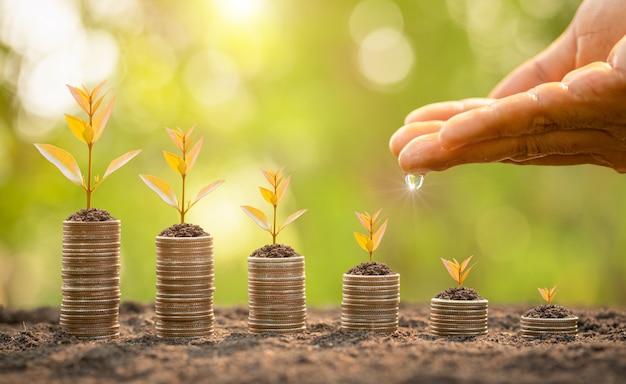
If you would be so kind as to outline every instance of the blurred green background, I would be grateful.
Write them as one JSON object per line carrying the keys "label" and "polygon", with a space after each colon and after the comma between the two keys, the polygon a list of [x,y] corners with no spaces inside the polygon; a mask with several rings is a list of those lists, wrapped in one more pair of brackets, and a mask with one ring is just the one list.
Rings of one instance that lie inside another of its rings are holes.
{"label": "blurred green background", "polygon": [[155,295],[155,235],[177,221],[177,214],[143,184],[137,174],[154,174],[177,185],[178,179],[163,160],[162,150],[175,150],[163,128],[197,125],[196,132],[205,136],[205,145],[189,182],[192,190],[221,177],[227,182],[193,208],[188,221],[201,225],[215,237],[217,305],[244,304],[247,300],[246,257],[271,239],[240,210],[242,203],[267,208],[256,188],[265,183],[259,169],[284,166],[293,183],[280,211],[282,218],[299,208],[310,210],[281,234],[278,241],[290,245],[306,257],[308,304],[337,306],[341,299],[341,274],[368,257],[355,242],[353,232],[361,229],[353,211],[382,211],[389,220],[388,233],[374,257],[402,274],[402,301],[424,302],[453,283],[438,258],[474,258],[478,263],[465,283],[493,302],[540,302],[536,287],[558,285],[557,304],[626,305],[626,217],[626,179],[612,170],[589,166],[552,168],[493,165],[466,166],[428,175],[422,190],[409,194],[387,141],[410,110],[431,102],[485,95],[506,73],[551,42],[569,23],[579,2],[563,0],[421,0],[305,1],[271,0],[0,0],[0,305],[28,308],[43,305],[61,305],[61,221],[84,205],[84,192],[67,180],[33,148],[33,142],[53,143],[74,153],[83,167],[87,151],[65,126],[64,112],[81,116],[64,84],[93,86],[107,78],[106,90],[116,97],[116,106],[106,132],[95,148],[95,171],[101,173],[112,158],[135,148],[144,152],[103,184],[94,194],[94,206],[106,209],[122,221],[122,300],[152,301]]}

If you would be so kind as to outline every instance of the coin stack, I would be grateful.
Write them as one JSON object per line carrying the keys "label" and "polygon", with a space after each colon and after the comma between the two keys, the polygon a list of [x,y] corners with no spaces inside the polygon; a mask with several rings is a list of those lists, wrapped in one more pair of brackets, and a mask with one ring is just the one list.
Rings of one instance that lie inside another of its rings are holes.
{"label": "coin stack", "polygon": [[521,334],[525,337],[538,337],[547,334],[560,334],[577,335],[578,329],[578,317],[562,318],[534,318],[523,316],[521,318]]}
{"label": "coin stack", "polygon": [[62,273],[62,303],[60,313],[60,325],[63,330],[76,337],[92,339],[106,339],[119,337],[120,267],[120,241],[121,227],[119,219],[97,222],[63,221]]}
{"label": "coin stack", "polygon": [[213,309],[214,285],[213,236],[191,237],[170,237],[156,236],[157,276],[157,291],[155,303],[157,337],[198,337],[209,336],[214,333],[214,314]]}
{"label": "coin stack", "polygon": [[430,330],[433,335],[438,336],[478,336],[487,334],[488,330],[488,300],[451,300],[431,298],[430,319]]}
{"label": "coin stack", "polygon": [[396,273],[387,275],[363,275],[343,274],[343,280],[342,301],[341,326],[343,330],[365,330],[382,333],[391,333],[396,331],[398,326],[400,295],[400,275]]}
{"label": "coin stack", "polygon": [[298,256],[283,258],[252,257],[248,257],[248,284],[249,308],[248,329],[250,333],[290,333],[303,332],[306,328],[306,302],[304,256]]}

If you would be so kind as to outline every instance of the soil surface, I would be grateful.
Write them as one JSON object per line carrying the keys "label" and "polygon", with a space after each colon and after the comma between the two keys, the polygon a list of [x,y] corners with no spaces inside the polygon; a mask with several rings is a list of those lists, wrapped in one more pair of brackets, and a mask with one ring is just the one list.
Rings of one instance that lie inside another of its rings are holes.
{"label": "soil surface", "polygon": [[524,315],[525,317],[536,318],[574,318],[576,315],[568,309],[564,307],[552,304],[544,305],[537,306],[528,310]]}
{"label": "soil surface", "polygon": [[300,256],[293,248],[287,245],[279,244],[273,244],[269,245],[266,245],[252,252],[250,256],[255,257],[274,258],[278,258],[295,257]]}
{"label": "soil surface", "polygon": [[366,332],[344,332],[340,330],[340,309],[308,309],[308,327],[305,333],[286,335],[252,335],[247,333],[247,307],[215,308],[216,326],[215,336],[190,340],[156,338],[153,304],[122,303],[120,310],[121,336],[113,341],[83,341],[69,336],[58,327],[59,308],[42,308],[31,311],[16,311],[0,308],[0,383],[196,383],[200,382],[223,383],[548,383],[623,383],[626,378],[626,309],[602,308],[574,308],[573,312],[579,317],[579,336],[549,336],[538,339],[525,339],[518,334],[520,317],[530,306],[491,305],[489,309],[489,335],[473,338],[439,338],[429,335],[428,305],[401,305],[399,331],[388,335],[379,335]]}
{"label": "soil surface", "polygon": [[451,287],[440,292],[434,297],[440,299],[455,300],[484,300],[474,289],[466,287],[460,287]]}
{"label": "soil surface", "polygon": [[69,221],[92,222],[115,220],[116,219],[107,211],[102,209],[94,208],[89,208],[87,209],[82,209],[76,212],[69,216],[66,220]]}
{"label": "soil surface", "polygon": [[373,262],[364,262],[352,268],[346,272],[347,274],[358,275],[384,275],[395,274],[395,272],[387,265],[383,263]]}
{"label": "soil surface", "polygon": [[196,237],[209,236],[209,233],[205,232],[203,228],[198,225],[186,223],[176,224],[164,229],[159,235],[165,237]]}

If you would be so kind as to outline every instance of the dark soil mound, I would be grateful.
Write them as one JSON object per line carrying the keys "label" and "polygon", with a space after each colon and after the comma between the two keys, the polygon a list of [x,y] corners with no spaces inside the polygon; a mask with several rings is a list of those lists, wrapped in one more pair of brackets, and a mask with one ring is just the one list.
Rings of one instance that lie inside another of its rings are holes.
{"label": "dark soil mound", "polygon": [[91,222],[107,221],[116,219],[107,211],[102,209],[94,208],[87,209],[82,209],[76,212],[69,216],[66,220],[68,221]]}
{"label": "dark soil mound", "polygon": [[197,237],[208,236],[210,235],[206,232],[198,225],[191,224],[187,223],[181,224],[175,224],[163,230],[159,235],[165,237]]}
{"label": "dark soil mound", "polygon": [[549,305],[541,305],[533,308],[527,311],[524,315],[525,317],[536,318],[572,318],[576,317],[574,313],[564,307],[551,304]]}
{"label": "dark soil mound", "polygon": [[452,287],[438,293],[435,297],[439,299],[456,300],[484,300],[474,289],[465,287]]}
{"label": "dark soil mound", "polygon": [[291,247],[286,245],[278,244],[272,244],[270,245],[266,245],[260,248],[255,250],[250,256],[254,257],[273,258],[281,258],[294,257],[301,256]]}
{"label": "dark soil mound", "polygon": [[373,262],[366,262],[358,265],[350,269],[346,274],[359,275],[384,275],[395,274],[395,272],[387,265],[383,263]]}

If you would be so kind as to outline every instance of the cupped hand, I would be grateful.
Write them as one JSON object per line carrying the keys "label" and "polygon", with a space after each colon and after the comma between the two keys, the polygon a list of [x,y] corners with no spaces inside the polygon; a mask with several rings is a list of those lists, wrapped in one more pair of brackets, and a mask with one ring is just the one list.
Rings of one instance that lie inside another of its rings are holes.
{"label": "cupped hand", "polygon": [[[626,36],[626,26],[612,28],[606,23],[596,24],[611,16],[622,24],[620,14],[626,12],[626,2],[596,0],[583,3],[570,27],[557,41],[542,53],[521,66],[495,88],[490,97],[432,104],[413,111],[407,118],[404,126],[393,135],[390,142],[391,151],[399,157],[399,165],[406,173],[425,173],[435,170],[443,170],[460,164],[494,162],[547,165],[595,164],[610,167],[620,172],[626,172]],[[608,3],[613,7],[612,12],[591,7]],[[598,28],[606,29],[602,35]],[[612,48],[607,61],[607,53]]]}

